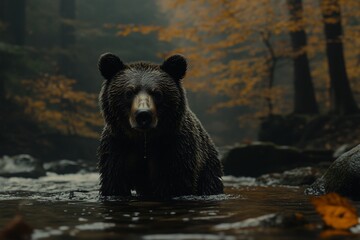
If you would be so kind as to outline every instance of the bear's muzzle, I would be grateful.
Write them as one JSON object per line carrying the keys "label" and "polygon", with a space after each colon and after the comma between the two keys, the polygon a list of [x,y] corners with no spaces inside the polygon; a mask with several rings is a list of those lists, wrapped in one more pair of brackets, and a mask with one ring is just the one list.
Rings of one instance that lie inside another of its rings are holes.
{"label": "bear's muzzle", "polygon": [[151,95],[144,91],[140,91],[134,98],[132,104],[130,115],[130,119],[129,119],[131,127],[135,129],[144,131],[148,130],[157,126],[157,120],[156,107],[153,99]]}

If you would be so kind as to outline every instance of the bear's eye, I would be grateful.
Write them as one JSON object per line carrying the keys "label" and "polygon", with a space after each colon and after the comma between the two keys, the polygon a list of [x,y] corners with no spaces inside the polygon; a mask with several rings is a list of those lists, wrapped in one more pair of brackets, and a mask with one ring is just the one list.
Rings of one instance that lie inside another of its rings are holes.
{"label": "bear's eye", "polygon": [[157,90],[155,90],[152,95],[153,95],[154,101],[159,103],[160,102],[163,100],[163,93],[161,91]]}
{"label": "bear's eye", "polygon": [[130,100],[133,99],[134,95],[135,97],[135,93],[134,89],[129,89],[127,90],[126,90],[124,95],[125,95],[126,100]]}

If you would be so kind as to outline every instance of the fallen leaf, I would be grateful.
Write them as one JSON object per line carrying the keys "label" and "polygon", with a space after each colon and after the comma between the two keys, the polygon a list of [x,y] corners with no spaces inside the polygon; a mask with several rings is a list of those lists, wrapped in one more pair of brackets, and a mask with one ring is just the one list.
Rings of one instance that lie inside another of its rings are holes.
{"label": "fallen leaf", "polygon": [[19,215],[16,215],[0,232],[0,240],[24,240],[31,239],[31,235],[33,231],[32,227],[24,221],[23,217]]}
{"label": "fallen leaf", "polygon": [[310,200],[314,206],[316,210],[321,216],[325,224],[330,227],[341,230],[342,229],[347,230],[351,227],[359,223],[358,218],[357,211],[355,207],[351,203],[348,199],[342,197],[336,193],[330,193],[319,197],[315,197]]}

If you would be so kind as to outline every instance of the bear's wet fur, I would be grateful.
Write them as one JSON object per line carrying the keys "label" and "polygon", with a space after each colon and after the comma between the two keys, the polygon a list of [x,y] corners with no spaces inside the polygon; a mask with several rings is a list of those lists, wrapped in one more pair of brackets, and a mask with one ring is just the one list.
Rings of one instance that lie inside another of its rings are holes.
{"label": "bear's wet fur", "polygon": [[[223,193],[223,185],[221,179],[223,172],[216,148],[208,134],[195,115],[189,108],[182,84],[187,68],[186,59],[180,55],[175,55],[164,61],[161,65],[144,62],[125,64],[116,56],[110,53],[105,53],[99,59],[99,71],[105,79],[99,97],[101,111],[105,121],[98,151],[100,178],[100,194],[104,196],[131,196],[131,190],[136,190],[137,194],[144,197],[159,198],[168,198],[185,195],[210,195]],[[157,118],[153,122],[156,126],[145,131],[139,130],[131,124],[132,108],[133,100],[141,93],[145,93],[154,104],[153,116]]]}

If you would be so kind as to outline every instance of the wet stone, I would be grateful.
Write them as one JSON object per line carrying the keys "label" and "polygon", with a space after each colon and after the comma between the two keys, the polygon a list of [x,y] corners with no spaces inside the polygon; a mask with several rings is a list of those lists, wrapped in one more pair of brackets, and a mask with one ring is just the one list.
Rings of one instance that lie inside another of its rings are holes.
{"label": "wet stone", "polygon": [[89,161],[77,160],[75,161],[63,159],[63,160],[54,161],[46,163],[44,163],[44,169],[48,172],[53,172],[59,174],[69,174],[81,172],[95,172],[96,170],[96,164]]}
{"label": "wet stone", "polygon": [[81,169],[81,165],[78,163],[74,161],[66,160],[61,160],[57,161],[46,163],[44,165],[45,170],[51,172],[53,172],[59,174],[63,174],[76,173],[80,171]]}
{"label": "wet stone", "polygon": [[281,172],[292,168],[309,166],[312,162],[307,156],[298,149],[292,147],[282,146],[278,146],[271,143],[256,142],[249,144],[243,144],[235,146],[225,153],[223,149],[222,158],[222,163],[223,161],[225,175],[253,177],[258,177],[264,174],[274,172]]}
{"label": "wet stone", "polygon": [[265,174],[257,178],[256,181],[258,184],[267,185],[279,185],[298,186],[309,185],[313,183],[317,178],[321,176],[322,171],[320,169],[312,167],[304,167],[300,168],[297,168],[287,171],[282,172],[284,173],[275,173]]}
{"label": "wet stone", "polygon": [[360,200],[360,144],[358,146],[343,154],[333,162],[324,174],[319,178],[308,188],[305,191],[306,194],[315,195],[319,195],[328,193],[333,192],[339,193],[339,194],[353,199],[354,200]]}
{"label": "wet stone", "polygon": [[33,178],[37,178],[43,176],[46,174],[41,161],[29,155],[25,154],[19,154],[21,155],[16,155],[11,157],[7,156],[6,155],[1,158],[0,159],[0,177],[14,177]]}

